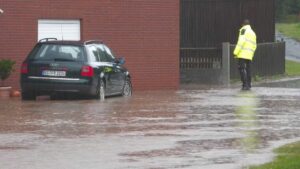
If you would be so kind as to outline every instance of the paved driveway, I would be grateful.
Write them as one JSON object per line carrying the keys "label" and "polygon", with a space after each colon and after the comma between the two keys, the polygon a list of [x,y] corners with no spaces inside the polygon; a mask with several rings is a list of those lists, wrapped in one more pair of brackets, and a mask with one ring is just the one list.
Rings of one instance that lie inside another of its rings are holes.
{"label": "paved driveway", "polygon": [[44,98],[34,102],[23,102],[17,99],[8,101],[0,100],[0,168],[7,169],[140,169],[170,169],[174,168],[187,169],[240,169],[249,165],[266,162],[272,158],[271,148],[293,141],[300,140],[300,88],[284,88],[275,84],[271,88],[264,86],[253,88],[252,92],[241,92],[237,89],[183,90],[171,92],[160,91],[152,92],[136,92],[132,98],[110,98],[103,102],[95,100],[64,100],[51,101]]}

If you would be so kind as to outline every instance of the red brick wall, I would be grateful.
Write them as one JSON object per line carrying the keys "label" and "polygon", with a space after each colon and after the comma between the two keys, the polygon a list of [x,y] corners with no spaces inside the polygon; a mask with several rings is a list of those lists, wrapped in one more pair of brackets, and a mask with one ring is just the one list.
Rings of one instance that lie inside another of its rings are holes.
{"label": "red brick wall", "polygon": [[124,56],[126,59],[126,66],[130,71],[132,75],[134,89],[138,90],[159,89],[176,89],[179,85],[179,0],[88,0],[84,1],[78,0],[28,0],[24,1],[16,0],[0,0],[0,8],[4,10],[4,14],[0,16],[0,58],[10,58],[17,61],[16,70],[6,82],[15,88],[19,88],[19,69],[22,61],[37,41],[37,25],[38,19],[81,19],[81,34],[82,40],[97,39],[102,39],[106,44],[112,48],[117,56]]}

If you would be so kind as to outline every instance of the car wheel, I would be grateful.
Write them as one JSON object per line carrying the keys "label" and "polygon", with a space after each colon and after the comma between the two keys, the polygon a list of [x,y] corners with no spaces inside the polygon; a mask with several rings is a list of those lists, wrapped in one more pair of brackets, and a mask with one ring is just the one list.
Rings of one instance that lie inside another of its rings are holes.
{"label": "car wheel", "polygon": [[97,91],[98,90],[97,94],[97,98],[100,100],[105,100],[105,84],[103,80],[102,79],[99,83],[98,87]]}
{"label": "car wheel", "polygon": [[22,92],[21,94],[22,100],[35,100],[36,98],[35,94],[32,92]]}
{"label": "car wheel", "polygon": [[132,85],[130,79],[127,79],[124,85],[123,89],[122,94],[124,97],[128,97],[132,96]]}

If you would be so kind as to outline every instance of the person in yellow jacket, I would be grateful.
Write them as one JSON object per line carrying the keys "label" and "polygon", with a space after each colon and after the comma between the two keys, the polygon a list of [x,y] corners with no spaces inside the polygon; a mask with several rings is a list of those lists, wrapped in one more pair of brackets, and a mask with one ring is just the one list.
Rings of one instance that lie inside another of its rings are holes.
{"label": "person in yellow jacket", "polygon": [[244,19],[242,27],[239,31],[239,36],[237,44],[234,51],[234,55],[238,60],[238,65],[242,83],[243,83],[242,90],[250,90],[251,86],[251,63],[253,59],[257,46],[256,41],[256,35],[255,33],[252,29],[250,25],[250,21],[248,19]]}

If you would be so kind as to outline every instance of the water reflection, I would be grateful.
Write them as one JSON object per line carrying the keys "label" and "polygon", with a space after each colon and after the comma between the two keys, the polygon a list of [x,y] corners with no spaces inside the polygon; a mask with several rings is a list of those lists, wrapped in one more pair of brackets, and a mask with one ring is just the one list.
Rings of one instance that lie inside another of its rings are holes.
{"label": "water reflection", "polygon": [[260,142],[259,134],[257,130],[256,130],[259,126],[257,114],[256,110],[260,101],[259,100],[259,99],[255,93],[251,91],[246,91],[248,92],[241,92],[237,94],[237,99],[243,103],[235,108],[235,113],[237,120],[238,118],[237,127],[245,137],[244,137],[239,140],[239,144],[242,146],[243,150],[247,153],[255,153],[255,149],[256,151],[259,146]]}

